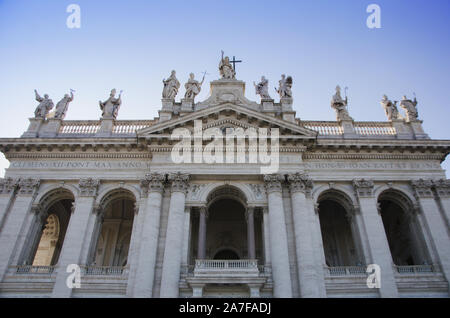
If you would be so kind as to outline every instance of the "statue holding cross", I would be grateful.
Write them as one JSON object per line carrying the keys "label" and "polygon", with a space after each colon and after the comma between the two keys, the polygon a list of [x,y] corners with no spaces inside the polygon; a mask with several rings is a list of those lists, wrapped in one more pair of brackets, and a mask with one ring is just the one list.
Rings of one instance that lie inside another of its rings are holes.
{"label": "statue holding cross", "polygon": [[[229,58],[230,57],[226,56],[224,58],[224,51],[221,51],[222,55],[221,60],[219,66],[219,71],[222,77],[222,79],[235,79],[236,72],[235,71],[235,63],[238,63],[242,61],[236,61],[234,57],[232,62]],[[233,63],[233,66],[230,64]]]}

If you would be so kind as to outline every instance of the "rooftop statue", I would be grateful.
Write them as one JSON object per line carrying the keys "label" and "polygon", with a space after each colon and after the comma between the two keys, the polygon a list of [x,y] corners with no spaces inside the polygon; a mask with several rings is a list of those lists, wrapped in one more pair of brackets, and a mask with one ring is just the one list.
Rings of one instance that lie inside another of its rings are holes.
{"label": "rooftop statue", "polygon": [[333,96],[331,102],[331,107],[335,109],[337,116],[337,121],[348,120],[353,120],[350,116],[347,109],[348,101],[347,95],[344,100],[341,96],[341,89],[339,85],[336,88],[336,92]]}
{"label": "rooftop statue", "polygon": [[228,56],[224,57],[224,51],[222,51],[222,57],[219,66],[219,71],[222,78],[223,79],[235,79],[235,75],[236,75],[235,71],[231,64]]}
{"label": "rooftop statue", "polygon": [[74,92],[71,88],[70,92],[70,96],[69,94],[65,94],[63,98],[56,104],[56,109],[55,113],[54,118],[59,119],[63,119],[65,118],[69,103],[73,101],[74,97],[73,92]]}
{"label": "rooftop statue", "polygon": [[281,75],[281,79],[279,82],[279,89],[275,88],[276,91],[279,95],[281,99],[284,98],[292,98],[292,87],[293,81],[291,76],[288,76],[287,79],[285,74],[283,74]]}
{"label": "rooftop statue", "polygon": [[261,96],[261,99],[271,99],[271,98],[268,92],[268,85],[269,81],[263,76],[261,78],[261,83],[260,81],[257,85],[255,82],[253,83],[255,87],[256,94]]}
{"label": "rooftop statue", "polygon": [[102,119],[116,119],[118,114],[119,109],[121,104],[121,96],[122,90],[119,94],[119,98],[115,98],[116,93],[116,89],[112,89],[110,95],[110,97],[104,102],[99,101],[100,108],[102,111]]}
{"label": "rooftop statue", "polygon": [[405,110],[406,116],[407,121],[416,121],[418,118],[417,104],[418,104],[416,97],[415,96],[413,101],[410,100],[405,96],[404,95],[400,103],[400,107],[401,107]]}
{"label": "rooftop statue", "polygon": [[195,96],[199,94],[201,90],[201,87],[204,81],[205,76],[203,76],[203,78],[201,82],[198,82],[198,81],[194,79],[194,74],[192,73],[190,73],[190,77],[188,81],[185,85],[186,91],[185,95],[185,99],[195,99]]}
{"label": "rooftop statue", "polygon": [[38,118],[45,119],[48,114],[50,111],[54,106],[53,101],[50,99],[48,94],[44,94],[44,98],[43,98],[38,94],[37,90],[34,90],[35,94],[36,101],[40,103],[37,107],[35,111],[35,118]]}
{"label": "rooftop statue", "polygon": [[394,120],[399,119],[399,113],[396,105],[397,103],[397,101],[392,102],[392,101],[388,99],[387,95],[383,95],[383,97],[381,101],[381,104],[385,110],[387,118],[390,121]]}
{"label": "rooftop statue", "polygon": [[174,69],[168,79],[163,80],[163,82],[164,86],[162,94],[162,98],[167,99],[174,99],[176,96],[180,87],[180,83],[176,77],[176,72]]}

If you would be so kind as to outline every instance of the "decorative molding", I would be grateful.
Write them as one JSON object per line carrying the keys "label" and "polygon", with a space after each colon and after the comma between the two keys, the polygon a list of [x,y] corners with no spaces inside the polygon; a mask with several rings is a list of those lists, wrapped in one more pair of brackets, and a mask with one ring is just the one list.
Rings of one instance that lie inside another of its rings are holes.
{"label": "decorative molding", "polygon": [[0,194],[8,194],[12,192],[17,188],[19,181],[18,179],[8,178],[2,179],[4,178],[0,178]]}
{"label": "decorative molding", "polygon": [[145,175],[145,178],[140,181],[140,185],[144,195],[148,195],[149,192],[157,192],[162,193],[164,190],[164,184],[166,179],[164,174],[156,173],[150,173]]}
{"label": "decorative molding", "polygon": [[373,196],[373,192],[374,184],[372,180],[362,179],[359,180],[355,179],[353,181],[353,186],[358,197],[371,197]]}
{"label": "decorative molding", "polygon": [[420,154],[422,153],[414,154],[403,154],[381,153],[303,153],[303,160],[334,160],[341,159],[350,160],[354,159],[359,160],[375,159],[380,160],[442,160],[443,154],[433,154],[435,153],[427,154]]}
{"label": "decorative molding", "polygon": [[314,185],[312,180],[311,180],[307,174],[300,173],[296,173],[294,174],[289,174],[287,178],[289,182],[290,189],[291,193],[300,192],[304,193],[308,198],[311,194]]}
{"label": "decorative molding", "polygon": [[274,192],[282,192],[282,189],[281,182],[284,181],[284,177],[278,174],[271,174],[269,175],[264,175],[264,180],[266,188],[266,190],[268,194]]}
{"label": "decorative molding", "polygon": [[263,184],[248,184],[248,185],[251,189],[256,199],[264,199],[264,198],[266,194],[265,188]]}
{"label": "decorative molding", "polygon": [[94,153],[8,153],[7,156],[8,159],[152,159],[152,154],[150,153]]}
{"label": "decorative molding", "polygon": [[190,176],[191,175],[179,172],[178,172],[176,173],[172,173],[168,175],[168,181],[170,181],[172,185],[171,190],[172,188],[172,193],[175,192],[181,192],[185,194],[186,194],[188,189]]}
{"label": "decorative molding", "polygon": [[434,185],[432,180],[426,179],[428,180],[420,179],[418,180],[413,180],[412,179],[411,184],[415,192],[416,199],[423,198],[432,198],[434,197],[432,189],[433,185]]}
{"label": "decorative molding", "polygon": [[206,184],[191,184],[188,191],[189,195],[188,196],[188,200],[192,201],[196,201],[200,199],[200,194],[202,190],[202,189],[206,187]]}
{"label": "decorative molding", "polygon": [[434,188],[436,189],[436,193],[437,193],[439,197],[444,198],[450,198],[450,179],[439,179],[441,180],[437,180],[433,181]]}
{"label": "decorative molding", "polygon": [[39,188],[40,184],[40,180],[38,179],[26,178],[28,179],[20,179],[18,183],[19,189],[19,193],[23,195],[34,195],[36,194],[36,190]]}
{"label": "decorative molding", "polygon": [[84,179],[80,179],[79,184],[80,192],[80,196],[96,196],[98,187],[100,183],[100,181],[99,180],[95,180],[91,178],[88,178]]}

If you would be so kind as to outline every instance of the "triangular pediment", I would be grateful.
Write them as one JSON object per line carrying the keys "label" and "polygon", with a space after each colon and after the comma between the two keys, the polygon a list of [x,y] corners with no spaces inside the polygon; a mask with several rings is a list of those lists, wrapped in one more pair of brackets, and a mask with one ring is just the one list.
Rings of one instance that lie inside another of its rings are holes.
{"label": "triangular pediment", "polygon": [[228,104],[224,104],[211,107],[201,110],[176,118],[165,121],[137,131],[137,138],[147,138],[169,136],[177,128],[186,128],[193,132],[194,122],[198,120],[202,121],[202,128],[206,129],[214,127],[223,128],[241,128],[245,129],[252,128],[278,128],[281,136],[299,139],[316,139],[317,132],[303,127],[295,123],[281,119],[259,111],[255,111],[238,105]]}

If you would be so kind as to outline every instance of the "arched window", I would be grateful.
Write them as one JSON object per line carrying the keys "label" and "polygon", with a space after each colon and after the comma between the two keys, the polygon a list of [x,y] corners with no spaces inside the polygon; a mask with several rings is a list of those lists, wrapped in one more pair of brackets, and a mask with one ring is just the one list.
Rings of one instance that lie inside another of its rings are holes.
{"label": "arched window", "polygon": [[429,258],[420,227],[417,222],[417,220],[412,203],[406,196],[398,191],[393,190],[389,190],[382,193],[379,197],[378,202],[380,211],[390,250],[394,264],[401,266],[404,265],[416,265],[429,264]]}

